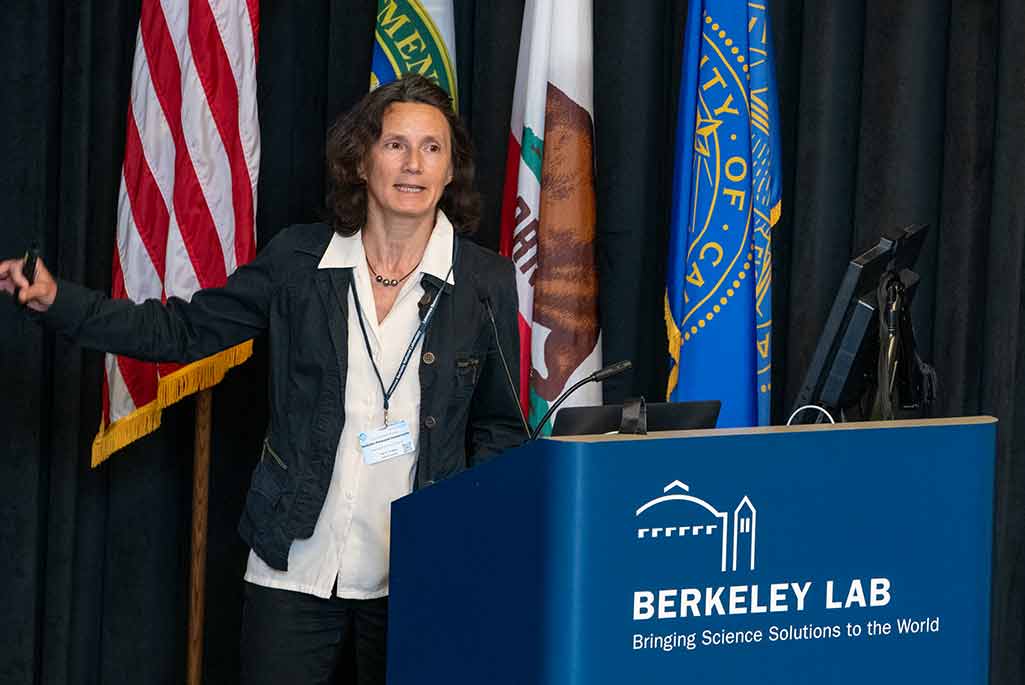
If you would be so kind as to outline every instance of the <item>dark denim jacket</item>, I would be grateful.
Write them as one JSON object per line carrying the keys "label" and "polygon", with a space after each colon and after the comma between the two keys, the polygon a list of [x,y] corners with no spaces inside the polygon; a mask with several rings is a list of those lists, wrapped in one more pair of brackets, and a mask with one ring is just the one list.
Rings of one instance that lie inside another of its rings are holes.
{"label": "dark denim jacket", "polygon": [[[188,302],[172,297],[164,304],[155,299],[139,304],[113,299],[66,281],[59,282],[57,299],[41,320],[86,347],[153,361],[191,362],[266,332],[269,337],[269,381],[270,425],[252,480],[239,530],[244,540],[273,568],[285,570],[292,540],[311,536],[324,503],[344,422],[350,269],[316,269],[333,233],[326,224],[296,225],[282,231],[248,264],[238,269],[223,288],[201,290]],[[519,360],[516,288],[512,263],[463,238],[455,267],[455,287],[426,274],[423,283],[430,296],[442,289],[439,305],[424,339],[419,370],[421,386],[420,442],[415,487],[419,488],[452,475],[524,441],[523,430],[497,352],[494,336],[483,301],[490,298],[513,379],[518,379]]]}

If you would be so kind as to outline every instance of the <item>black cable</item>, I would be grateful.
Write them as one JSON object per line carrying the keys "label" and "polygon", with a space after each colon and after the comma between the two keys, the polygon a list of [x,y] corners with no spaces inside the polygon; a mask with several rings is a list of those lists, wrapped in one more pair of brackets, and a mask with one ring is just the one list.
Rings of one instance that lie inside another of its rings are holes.
{"label": "black cable", "polygon": [[485,306],[492,328],[494,334],[496,347],[498,350],[501,362],[508,381],[508,388],[517,407],[517,411],[520,418],[526,435],[531,440],[533,436],[522,410],[522,406],[519,398],[515,391],[516,386],[512,378],[510,370],[501,344],[496,322],[489,297],[485,296],[481,299]]}

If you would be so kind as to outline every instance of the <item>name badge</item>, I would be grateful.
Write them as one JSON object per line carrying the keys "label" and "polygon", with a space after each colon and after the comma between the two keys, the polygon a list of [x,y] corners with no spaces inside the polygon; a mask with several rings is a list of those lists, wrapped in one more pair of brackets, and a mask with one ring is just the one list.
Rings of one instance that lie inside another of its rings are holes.
{"label": "name badge", "polygon": [[400,420],[379,429],[360,433],[359,440],[363,461],[366,465],[373,465],[400,456],[412,453],[414,449],[414,445],[408,425],[406,421]]}

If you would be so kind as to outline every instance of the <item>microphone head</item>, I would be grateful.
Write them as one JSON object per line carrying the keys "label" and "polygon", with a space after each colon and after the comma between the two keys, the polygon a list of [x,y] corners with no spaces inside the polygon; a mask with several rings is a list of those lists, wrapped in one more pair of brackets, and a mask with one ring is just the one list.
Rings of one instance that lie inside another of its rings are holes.
{"label": "microphone head", "polygon": [[631,368],[633,363],[629,360],[622,360],[606,367],[594,373],[593,380],[596,382],[600,382],[619,374]]}

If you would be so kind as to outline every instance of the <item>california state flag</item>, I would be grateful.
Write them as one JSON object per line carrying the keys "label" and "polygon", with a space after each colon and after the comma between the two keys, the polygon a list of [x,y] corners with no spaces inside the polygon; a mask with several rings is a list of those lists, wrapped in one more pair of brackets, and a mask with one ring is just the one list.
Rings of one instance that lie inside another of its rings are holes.
{"label": "california state flag", "polygon": [[[527,0],[524,12],[511,125],[503,203],[501,252],[515,261],[520,312],[521,356],[521,399],[534,426],[564,389],[600,368],[602,362],[598,308],[598,281],[595,239],[595,199],[592,40],[592,0]],[[564,406],[602,404],[601,384],[584,385]]]}

